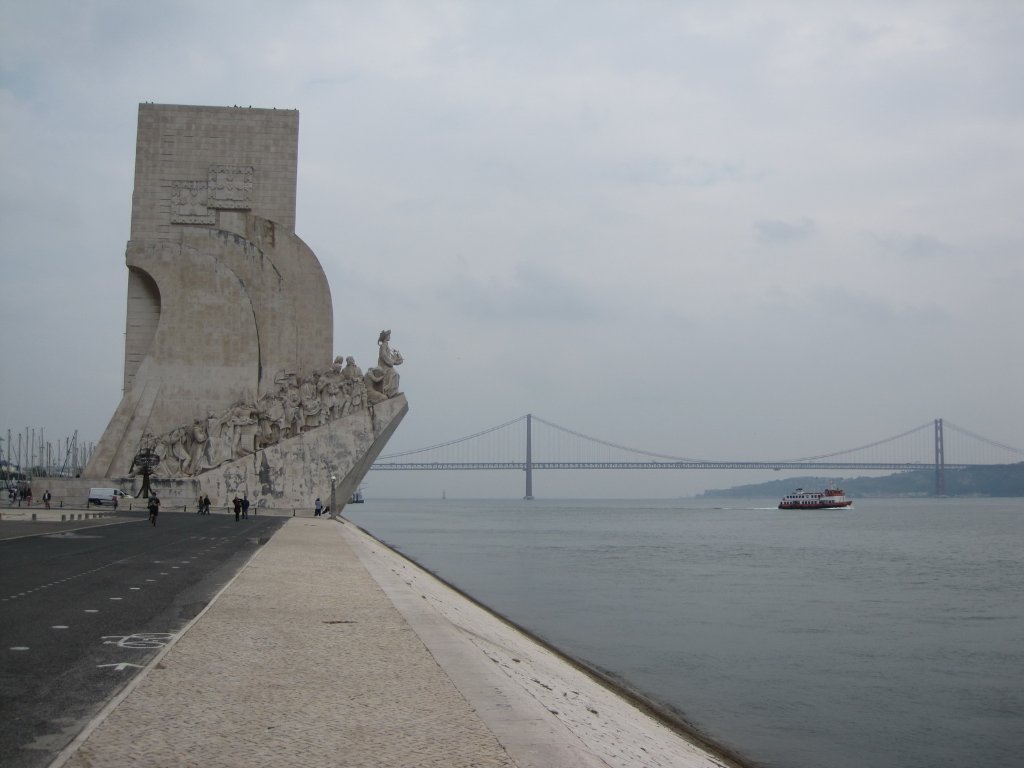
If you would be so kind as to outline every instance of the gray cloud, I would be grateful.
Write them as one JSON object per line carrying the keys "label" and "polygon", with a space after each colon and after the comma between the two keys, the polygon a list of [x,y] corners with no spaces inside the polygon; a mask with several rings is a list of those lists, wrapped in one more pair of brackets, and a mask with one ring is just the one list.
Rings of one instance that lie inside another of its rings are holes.
{"label": "gray cloud", "polygon": [[586,294],[580,284],[534,263],[519,263],[508,278],[484,280],[464,274],[457,274],[438,291],[440,300],[449,304],[469,319],[490,324],[512,322],[577,324],[592,321],[600,314],[600,309],[594,298]]}
{"label": "gray cloud", "polygon": [[872,236],[875,243],[880,250],[890,254],[917,261],[930,261],[946,258],[957,255],[957,250],[951,245],[928,235],[916,234],[887,233],[889,234],[877,234]]}
{"label": "gray cloud", "polygon": [[783,245],[805,240],[814,235],[816,231],[816,224],[810,218],[803,218],[795,221],[771,220],[764,220],[756,221],[753,226],[759,242],[770,245]]}

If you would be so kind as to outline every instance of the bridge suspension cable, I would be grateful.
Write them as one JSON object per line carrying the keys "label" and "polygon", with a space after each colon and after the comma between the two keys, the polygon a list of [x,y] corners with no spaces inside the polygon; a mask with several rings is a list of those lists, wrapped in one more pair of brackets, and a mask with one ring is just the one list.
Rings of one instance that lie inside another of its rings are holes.
{"label": "bridge suspension cable", "polygon": [[422,448],[380,456],[378,461],[403,457],[440,449],[475,439],[495,432],[518,422],[524,421],[527,417],[524,415],[511,420],[499,425],[483,430],[473,434],[445,442]]}
{"label": "bridge suspension cable", "polygon": [[946,420],[944,425],[956,432],[991,446],[1009,451],[1018,455],[1024,456],[1024,449],[1016,448],[994,440],[985,437],[958,426]]}
{"label": "bridge suspension cable", "polygon": [[596,438],[555,424],[535,415],[532,419],[547,426],[565,433],[594,443],[640,455],[680,462],[701,462],[707,460],[678,457],[670,455],[647,451],[626,446]]}
{"label": "bridge suspension cable", "polygon": [[807,462],[820,460],[849,454],[874,448],[909,436],[927,429],[933,429],[933,423],[929,422],[899,434],[861,446],[857,447],[820,455],[787,460],[793,462]]}

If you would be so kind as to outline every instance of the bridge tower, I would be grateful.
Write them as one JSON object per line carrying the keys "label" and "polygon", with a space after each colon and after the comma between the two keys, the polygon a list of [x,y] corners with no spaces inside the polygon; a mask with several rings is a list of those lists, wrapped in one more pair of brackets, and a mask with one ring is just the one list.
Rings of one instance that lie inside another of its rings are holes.
{"label": "bridge tower", "polygon": [[533,500],[532,487],[532,414],[527,414],[526,419],[526,450],[525,473],[526,477],[525,500]]}
{"label": "bridge tower", "polygon": [[945,496],[945,476],[944,472],[945,468],[944,455],[943,430],[943,421],[941,418],[934,421],[935,437],[935,496]]}

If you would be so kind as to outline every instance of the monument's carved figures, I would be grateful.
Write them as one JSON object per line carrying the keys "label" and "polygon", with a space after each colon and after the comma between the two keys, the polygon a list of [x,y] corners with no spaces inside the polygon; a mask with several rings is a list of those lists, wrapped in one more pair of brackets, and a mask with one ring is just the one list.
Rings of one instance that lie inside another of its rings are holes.
{"label": "monument's carved figures", "polygon": [[351,355],[345,359],[345,367],[341,370],[341,374],[344,381],[348,383],[353,383],[363,378],[363,373]]}
{"label": "monument's carved figures", "polygon": [[283,397],[280,390],[266,394],[257,401],[255,411],[258,427],[256,439],[256,448],[259,449],[276,443],[284,433],[284,414]]}
{"label": "monument's carved figures", "polygon": [[186,440],[188,447],[190,459],[187,468],[183,468],[183,473],[187,475],[193,475],[198,473],[202,469],[208,438],[208,434],[206,428],[206,422],[198,418],[193,424],[190,432]]}
{"label": "monument's carved figures", "polygon": [[177,428],[170,433],[169,442],[169,454],[166,458],[167,461],[172,462],[175,474],[183,474],[187,471],[190,464],[190,447],[188,443],[189,439],[190,427],[183,426]]}
{"label": "monument's carved figures", "polygon": [[[306,378],[288,377],[277,389],[262,396],[254,402],[238,401],[223,412],[210,412],[205,419],[171,429],[165,434],[144,436],[144,444],[152,446],[162,460],[153,475],[167,477],[191,477],[274,445],[282,440],[325,425],[346,415],[389,399],[386,392],[387,370],[379,366],[371,368],[364,375],[352,356],[347,357],[342,369],[340,355],[330,369],[314,372]],[[389,359],[402,362],[396,350],[389,350]]]}
{"label": "monument's carved figures", "polygon": [[378,366],[383,373],[382,392],[387,397],[392,397],[400,393],[398,388],[400,376],[394,368],[404,362],[403,358],[399,351],[390,347],[391,330],[382,330],[379,336],[378,343],[379,349]]}
{"label": "monument's carved figures", "polygon": [[339,398],[340,390],[337,373],[333,368],[330,372],[320,377],[317,393],[320,401],[322,423],[339,416],[340,406]]}
{"label": "monument's carved figures", "polygon": [[300,390],[304,421],[302,425],[302,431],[319,426],[323,423],[322,416],[323,412],[319,389],[320,373],[314,373],[312,377],[303,381]]}
{"label": "monument's carved figures", "polygon": [[372,405],[387,400],[387,396],[384,392],[384,388],[385,372],[379,367],[371,367],[367,371],[364,377],[364,382],[368,404]]}

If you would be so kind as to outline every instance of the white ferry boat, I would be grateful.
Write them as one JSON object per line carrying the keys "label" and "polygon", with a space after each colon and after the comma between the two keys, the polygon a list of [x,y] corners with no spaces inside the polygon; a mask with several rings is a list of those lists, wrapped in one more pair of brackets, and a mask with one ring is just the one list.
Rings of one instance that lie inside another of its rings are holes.
{"label": "white ferry boat", "polygon": [[799,488],[788,494],[779,502],[778,509],[826,509],[847,507],[852,505],[852,500],[846,498],[842,489],[832,486],[822,491],[809,491]]}

